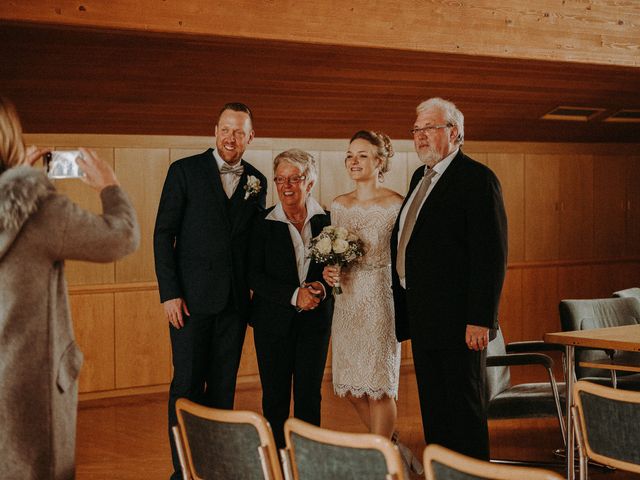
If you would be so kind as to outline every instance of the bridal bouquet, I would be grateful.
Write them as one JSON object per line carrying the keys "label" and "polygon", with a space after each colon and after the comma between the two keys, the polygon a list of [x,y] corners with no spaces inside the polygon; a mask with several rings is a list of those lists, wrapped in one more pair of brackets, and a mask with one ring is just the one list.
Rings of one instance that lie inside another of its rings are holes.
{"label": "bridal bouquet", "polygon": [[[363,244],[357,235],[350,233],[347,229],[331,225],[323,228],[322,232],[311,240],[309,248],[309,257],[316,262],[336,266],[344,266],[363,256],[364,252]],[[332,291],[334,295],[341,294],[342,290],[339,281],[333,287]]]}

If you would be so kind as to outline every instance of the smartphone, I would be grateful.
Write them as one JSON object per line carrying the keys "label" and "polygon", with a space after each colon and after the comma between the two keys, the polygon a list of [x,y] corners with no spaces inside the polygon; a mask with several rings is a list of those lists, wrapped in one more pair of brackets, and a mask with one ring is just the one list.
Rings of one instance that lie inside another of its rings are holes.
{"label": "smartphone", "polygon": [[47,175],[50,178],[56,179],[73,178],[78,178],[83,176],[83,173],[77,163],[77,158],[82,158],[82,153],[78,150],[65,151],[57,150],[58,151],[53,151],[45,155],[44,162]]}

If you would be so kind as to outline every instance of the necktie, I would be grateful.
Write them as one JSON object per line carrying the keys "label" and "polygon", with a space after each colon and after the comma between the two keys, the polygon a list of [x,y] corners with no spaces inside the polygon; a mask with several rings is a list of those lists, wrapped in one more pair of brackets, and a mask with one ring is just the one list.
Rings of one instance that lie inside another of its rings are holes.
{"label": "necktie", "polygon": [[427,170],[424,176],[421,184],[408,209],[398,246],[396,264],[396,269],[400,278],[405,278],[405,257],[406,247],[413,231],[419,210],[430,186],[432,179],[436,172],[432,168]]}
{"label": "necktie", "polygon": [[231,166],[225,163],[221,166],[220,171],[223,188],[228,198],[231,198],[239,182],[245,168],[239,162],[235,166]]}

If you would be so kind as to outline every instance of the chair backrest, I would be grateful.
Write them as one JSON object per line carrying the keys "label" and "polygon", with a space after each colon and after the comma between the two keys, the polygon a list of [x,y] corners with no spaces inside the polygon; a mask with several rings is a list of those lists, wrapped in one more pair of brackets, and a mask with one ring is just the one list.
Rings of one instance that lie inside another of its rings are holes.
{"label": "chair backrest", "polygon": [[339,432],[321,428],[291,417],[285,424],[285,438],[295,480],[343,480],[360,478],[374,480],[405,480],[400,454],[396,446],[389,440],[379,435]]}
{"label": "chair backrest", "polygon": [[[640,302],[633,298],[609,298],[605,299],[561,300],[559,307],[562,331],[584,330],[598,328],[632,325],[640,323]],[[591,361],[604,360],[608,358],[606,352],[599,350],[588,350],[576,349],[576,374],[578,378],[586,377],[609,376],[609,372],[601,370],[581,367],[577,364],[581,361]],[[640,354],[625,353],[625,357],[632,361],[634,356],[640,361]]]}
{"label": "chair backrest", "polygon": [[271,429],[265,418],[255,412],[223,410],[205,407],[185,399],[179,399],[176,404],[176,408],[181,435],[191,476],[195,479],[213,478],[236,479],[240,480],[265,479],[282,480],[282,475],[277,454],[277,450]]}
{"label": "chair backrest", "polygon": [[[510,370],[508,366],[487,367],[487,393],[489,401],[495,397],[495,396],[509,388],[511,385]],[[498,328],[494,339],[489,342],[487,349],[487,356],[507,355],[506,354],[505,344],[501,329]]]}
{"label": "chair backrest", "polygon": [[492,463],[472,458],[434,444],[429,444],[424,451],[424,467],[427,480],[550,480],[560,480],[564,478],[555,472],[537,468],[522,467]]}
{"label": "chair backrest", "polygon": [[625,298],[635,298],[639,300],[640,300],[640,287],[634,287],[630,288],[614,292],[613,295],[614,297]]}
{"label": "chair backrest", "polygon": [[612,388],[584,381],[578,381],[573,387],[574,402],[577,407],[579,427],[582,438],[582,444],[588,457],[600,463],[622,469],[640,473],[640,392]]}

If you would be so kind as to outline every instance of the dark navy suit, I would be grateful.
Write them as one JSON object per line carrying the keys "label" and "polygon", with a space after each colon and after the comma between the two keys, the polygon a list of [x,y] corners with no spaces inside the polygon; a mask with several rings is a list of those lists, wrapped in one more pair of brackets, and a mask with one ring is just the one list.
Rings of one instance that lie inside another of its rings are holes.
{"label": "dark navy suit", "polygon": [[[225,194],[213,150],[209,149],[202,153],[176,161],[170,166],[162,192],[154,232],[154,249],[156,273],[162,302],[179,297],[183,298],[190,313],[181,329],[170,326],[174,372],[170,389],[169,410],[169,429],[176,424],[175,402],[177,398],[184,397],[202,404],[219,408],[233,408],[236,380],[249,311],[250,295],[247,280],[247,252],[253,218],[264,210],[267,185],[265,177],[251,165],[241,160],[244,170],[234,194],[229,199]],[[249,174],[258,178],[262,187],[260,192],[245,199],[245,187]],[[171,433],[170,436],[175,473],[181,472]]]}

